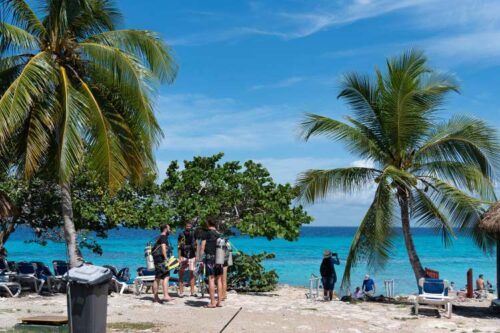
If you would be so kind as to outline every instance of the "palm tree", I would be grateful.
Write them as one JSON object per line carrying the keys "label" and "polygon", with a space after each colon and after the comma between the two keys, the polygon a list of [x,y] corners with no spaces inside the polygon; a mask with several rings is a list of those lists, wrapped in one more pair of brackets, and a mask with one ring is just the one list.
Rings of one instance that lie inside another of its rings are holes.
{"label": "palm tree", "polygon": [[353,73],[344,76],[338,98],[344,99],[354,114],[345,118],[345,122],[314,114],[307,114],[305,120],[301,123],[302,137],[306,141],[313,136],[322,136],[345,143],[349,151],[369,161],[374,167],[351,167],[326,170],[307,170],[299,176],[298,185],[301,191],[301,198],[308,202],[314,202],[336,192],[350,193],[365,188],[369,184],[375,185],[374,199],[360,224],[353,239],[347,259],[343,282],[344,287],[349,287],[351,268],[361,260],[367,260],[369,268],[381,267],[388,259],[393,246],[394,228],[398,221],[397,206],[409,260],[417,280],[425,274],[412,238],[411,219],[415,224],[432,227],[442,234],[444,243],[448,244],[452,238],[455,227],[473,236],[476,242],[484,249],[493,242],[477,226],[484,200],[492,200],[494,196],[492,181],[494,177],[494,169],[500,161],[500,147],[496,130],[480,120],[465,116],[455,116],[444,122],[439,122],[436,113],[443,104],[446,94],[458,91],[458,87],[449,76],[435,72],[428,67],[426,57],[420,52],[412,50],[387,61],[385,74],[377,69],[373,78]]}
{"label": "palm tree", "polygon": [[139,181],[143,172],[154,164],[152,149],[160,140],[162,133],[153,111],[153,98],[160,83],[171,82],[175,79],[176,67],[170,50],[157,33],[144,30],[117,30],[121,15],[111,0],[48,0],[41,2],[41,7],[35,11],[23,0],[0,0],[5,16],[0,25],[0,144],[5,154],[15,141],[17,173],[29,179],[42,170],[50,170],[60,185],[62,202],[63,227],[71,265],[76,265],[79,260],[75,229],[72,219],[71,180],[84,156],[114,190],[127,180]]}

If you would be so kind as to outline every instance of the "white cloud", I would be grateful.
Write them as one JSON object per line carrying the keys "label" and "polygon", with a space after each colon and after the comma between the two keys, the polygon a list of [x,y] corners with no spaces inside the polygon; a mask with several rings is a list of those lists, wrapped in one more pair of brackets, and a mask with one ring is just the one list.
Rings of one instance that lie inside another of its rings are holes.
{"label": "white cloud", "polygon": [[292,76],[294,77],[287,78],[274,83],[263,84],[259,85],[254,85],[248,89],[252,91],[266,89],[276,89],[289,87],[297,84],[298,83],[302,82],[307,79],[304,77]]}
{"label": "white cloud", "polygon": [[500,30],[495,31],[486,31],[469,33],[445,37],[430,39],[417,44],[427,45],[429,52],[437,57],[444,58],[456,63],[458,62],[473,61],[484,59],[496,58],[500,56]]}
{"label": "white cloud", "polygon": [[160,149],[177,150],[186,150],[196,152],[207,150],[223,151],[228,150],[248,150],[266,148],[286,143],[293,143],[295,139],[293,131],[300,115],[285,105],[254,107],[249,108],[238,104],[234,100],[226,98],[211,98],[206,96],[194,94],[165,95],[161,98],[159,108],[160,112],[159,117],[165,136]]}
{"label": "white cloud", "polygon": [[352,2],[346,5],[343,2],[341,6],[332,7],[325,5],[308,12],[295,13],[285,12],[280,14],[293,28],[287,32],[283,32],[284,36],[289,39],[303,38],[331,27],[353,23],[362,20],[381,16],[395,11],[422,6],[435,0],[372,0],[374,1],[365,0]]}
{"label": "white cloud", "polygon": [[364,159],[362,160],[357,160],[351,163],[351,166],[356,167],[370,168],[374,168],[375,166],[375,164],[373,160]]}

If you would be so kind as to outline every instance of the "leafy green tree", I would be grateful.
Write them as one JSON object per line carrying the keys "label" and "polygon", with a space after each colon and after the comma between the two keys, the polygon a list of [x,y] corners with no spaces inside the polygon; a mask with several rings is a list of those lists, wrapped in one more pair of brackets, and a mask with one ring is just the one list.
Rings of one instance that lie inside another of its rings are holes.
{"label": "leafy green tree", "polygon": [[294,206],[293,202],[299,193],[297,189],[288,184],[278,184],[274,183],[268,171],[260,164],[249,161],[245,162],[243,167],[237,162],[233,161],[220,163],[224,154],[220,153],[209,157],[194,157],[192,161],[184,161],[184,168],[180,169],[176,161],[172,162],[167,171],[167,176],[161,186],[162,196],[172,210],[175,223],[182,226],[187,220],[204,223],[207,217],[211,216],[217,219],[222,230],[229,232],[231,228],[236,228],[242,233],[252,236],[266,236],[269,240],[277,237],[292,240],[298,239],[301,225],[310,223],[313,219],[306,214],[301,206]]}
{"label": "leafy green tree", "polygon": [[[158,185],[152,181],[146,181],[138,187],[127,184],[115,193],[110,192],[95,170],[88,169],[83,165],[73,179],[72,196],[75,228],[77,233],[77,242],[80,248],[84,247],[92,250],[97,253],[103,253],[96,238],[105,238],[109,230],[120,226],[133,227],[146,227],[159,224],[156,219],[168,217],[169,210],[162,204],[157,204],[153,199],[157,193]],[[0,254],[6,254],[5,243],[18,226],[26,226],[33,230],[35,238],[29,241],[45,245],[49,241],[61,241],[64,235],[61,231],[62,218],[60,209],[61,195],[58,184],[51,179],[33,178],[29,182],[18,179],[12,175],[5,175],[0,182],[0,191],[10,198],[12,204],[15,208],[16,213],[0,218]],[[154,179],[154,175],[149,175],[145,179]]]}
{"label": "leafy green tree", "polygon": [[[343,285],[349,286],[351,268],[362,259],[367,259],[369,266],[378,267],[386,263],[392,249],[393,227],[400,221],[409,260],[417,280],[425,274],[413,242],[410,221],[434,228],[441,234],[445,243],[450,242],[454,227],[472,235],[477,243],[483,248],[491,244],[492,239],[487,237],[476,226],[485,201],[495,199],[492,183],[495,176],[494,172],[500,160],[500,146],[496,130],[478,119],[465,116],[455,116],[444,122],[439,122],[436,113],[442,107],[446,94],[458,91],[458,87],[449,76],[434,71],[428,66],[426,57],[419,51],[410,51],[398,57],[388,59],[385,74],[377,69],[374,78],[354,73],[344,76],[339,97],[345,100],[353,112],[353,116],[345,117],[345,122],[314,114],[308,114],[302,124],[302,137],[307,140],[314,136],[322,136],[345,143],[350,152],[374,163],[374,167],[352,167],[324,170],[307,170],[299,176],[298,185],[301,190],[301,197],[308,202],[314,202],[336,192],[350,193],[364,188],[368,184],[374,184],[376,188],[374,198],[353,239],[346,263]],[[396,211],[399,205],[399,219]]]}
{"label": "leafy green tree", "polygon": [[110,188],[116,191],[127,179],[140,183],[144,170],[151,169],[154,163],[152,149],[161,136],[161,130],[154,115],[152,101],[160,83],[174,81],[176,69],[170,50],[157,33],[144,30],[116,30],[122,16],[111,0],[48,0],[41,2],[40,10],[34,11],[25,0],[0,0],[0,4],[5,15],[0,24],[0,147],[5,155],[14,148],[18,173],[27,179],[33,178],[41,169],[50,170],[60,188],[64,235],[71,265],[76,265],[79,261],[71,196],[71,183],[84,155]]}

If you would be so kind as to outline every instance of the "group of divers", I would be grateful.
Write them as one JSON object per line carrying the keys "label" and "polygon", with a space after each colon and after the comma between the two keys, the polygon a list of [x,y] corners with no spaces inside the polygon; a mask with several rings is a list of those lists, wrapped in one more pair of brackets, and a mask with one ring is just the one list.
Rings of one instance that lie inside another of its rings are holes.
{"label": "group of divers", "polygon": [[[179,234],[177,247],[178,255],[178,260],[172,256],[172,247],[169,241],[170,227],[167,223],[160,227],[160,235],[146,253],[150,266],[154,266],[155,278],[152,288],[153,294],[153,303],[170,303],[174,301],[168,292],[170,273],[173,267],[178,267],[179,273],[179,298],[184,297],[184,274],[189,271],[190,296],[197,297],[195,290],[195,270],[203,270],[208,280],[208,289],[210,301],[206,308],[222,307],[222,302],[227,298],[227,277],[228,269],[232,264],[231,245],[221,232],[217,230],[215,219],[208,217],[207,222],[207,229],[200,234],[196,232],[191,222],[187,222],[183,231]],[[163,298],[158,297],[160,283],[163,289]],[[217,295],[215,291],[217,287]]]}
{"label": "group of divers", "polygon": [[[207,229],[200,233],[196,230],[191,222],[187,222],[183,231],[179,234],[177,243],[178,259],[172,256],[172,247],[169,241],[170,227],[167,223],[160,227],[160,234],[147,253],[150,268],[154,268],[155,278],[153,285],[153,302],[162,303],[169,303],[175,300],[168,294],[168,285],[171,271],[173,267],[178,267],[179,275],[179,298],[184,297],[184,276],[188,271],[189,275],[190,296],[194,297],[198,296],[195,290],[195,271],[203,271],[208,281],[208,291],[211,301],[204,307],[209,308],[223,307],[222,303],[227,297],[227,276],[229,267],[233,265],[232,256],[232,246],[222,233],[217,230],[217,224],[214,218],[208,217],[207,222]],[[320,267],[321,280],[323,288],[325,301],[333,301],[335,285],[337,279],[335,266],[340,264],[339,255],[329,250],[324,250],[323,257]],[[357,287],[351,297],[355,299],[364,299],[373,297],[376,292],[376,284],[370,276],[366,273],[361,287]],[[491,284],[484,282],[482,274],[476,282],[477,290],[487,289]],[[164,292],[162,300],[158,294],[161,283]],[[452,283],[450,289],[454,288],[454,283]]]}
{"label": "group of divers", "polygon": [[[184,297],[184,276],[188,271],[189,275],[190,296],[197,297],[195,290],[195,271],[203,270],[208,282],[208,291],[211,301],[204,307],[209,308],[222,307],[222,303],[227,297],[227,276],[229,267],[232,266],[232,246],[222,233],[217,230],[216,220],[209,217],[207,221],[207,229],[200,233],[195,230],[191,222],[186,223],[184,229],[179,235],[177,245],[178,259],[172,256],[172,247],[169,241],[170,227],[167,223],[160,227],[160,234],[152,246],[147,251],[151,268],[154,267],[155,277],[153,284],[153,302],[162,303],[169,303],[175,301],[168,293],[168,284],[172,267],[178,267],[179,277],[179,290],[178,294],[180,298]],[[333,253],[329,250],[324,250],[323,259],[320,266],[320,271],[325,300],[329,301],[333,300],[333,292],[337,278],[334,266],[341,264],[337,253]],[[370,276],[366,275],[361,287],[357,287],[352,296],[356,298],[371,297],[376,293],[376,284]],[[163,289],[163,298],[159,298],[159,288],[161,284]]]}

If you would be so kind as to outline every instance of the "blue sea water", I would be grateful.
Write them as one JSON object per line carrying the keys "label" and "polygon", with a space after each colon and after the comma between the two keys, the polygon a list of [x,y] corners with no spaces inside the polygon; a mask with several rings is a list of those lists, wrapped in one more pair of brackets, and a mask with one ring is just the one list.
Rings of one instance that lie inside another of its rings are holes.
{"label": "blue sea water", "polygon": [[[265,262],[265,268],[277,270],[280,283],[298,286],[306,286],[311,273],[319,274],[319,267],[324,249],[328,248],[340,255],[341,264],[337,268],[337,274],[340,282],[343,273],[345,261],[352,239],[356,229],[351,227],[302,227],[299,240],[292,242],[281,240],[268,241],[264,238],[251,238],[244,236],[233,237],[232,242],[236,248],[247,253],[255,253],[263,251],[275,253],[277,258]],[[442,278],[455,282],[457,287],[464,288],[466,281],[466,271],[472,267],[475,276],[482,272],[487,280],[496,281],[496,260],[494,256],[485,254],[475,247],[472,241],[466,237],[457,237],[449,248],[443,247],[440,236],[434,234],[431,229],[417,228],[413,230],[414,241],[423,265],[439,271]],[[127,266],[133,273],[137,267],[146,265],[143,254],[145,244],[157,235],[155,231],[122,228],[110,231],[108,239],[98,240],[104,251],[102,256],[84,252],[85,259],[96,264],[112,264],[119,268]],[[416,291],[414,276],[407,258],[404,242],[401,236],[397,236],[392,257],[384,269],[376,272],[368,272],[365,264],[360,264],[353,273],[352,286],[360,285],[365,273],[370,273],[378,284],[381,291],[384,279],[395,279],[395,293],[411,293]],[[63,243],[50,243],[46,246],[25,242],[34,238],[28,229],[20,229],[13,234],[6,245],[10,260],[18,261],[25,260],[33,260],[42,261],[48,264],[54,259],[65,259],[66,250]],[[170,236],[171,243],[176,241],[175,236]]]}

